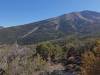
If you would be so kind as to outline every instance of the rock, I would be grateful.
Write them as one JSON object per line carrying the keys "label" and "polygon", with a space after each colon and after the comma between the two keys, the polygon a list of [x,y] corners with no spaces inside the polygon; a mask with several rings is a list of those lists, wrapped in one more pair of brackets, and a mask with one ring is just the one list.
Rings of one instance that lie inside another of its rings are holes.
{"label": "rock", "polygon": [[42,72],[38,75],[50,75],[50,72]]}
{"label": "rock", "polygon": [[5,73],[5,72],[1,67],[0,69],[0,75],[4,75]]}
{"label": "rock", "polygon": [[55,70],[52,72],[43,72],[39,75],[77,75],[72,72],[67,72],[63,70]]}
{"label": "rock", "polygon": [[61,70],[57,70],[53,71],[50,75],[76,75],[71,72],[68,72]]}

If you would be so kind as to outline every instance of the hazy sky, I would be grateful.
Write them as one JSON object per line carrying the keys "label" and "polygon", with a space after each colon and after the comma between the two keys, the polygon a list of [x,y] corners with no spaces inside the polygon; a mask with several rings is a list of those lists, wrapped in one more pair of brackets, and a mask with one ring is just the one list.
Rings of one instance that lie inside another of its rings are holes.
{"label": "hazy sky", "polygon": [[24,24],[37,21],[45,19],[52,17],[58,16],[60,15],[74,11],[90,10],[96,11],[100,12],[100,0],[0,0],[0,26],[12,26]]}

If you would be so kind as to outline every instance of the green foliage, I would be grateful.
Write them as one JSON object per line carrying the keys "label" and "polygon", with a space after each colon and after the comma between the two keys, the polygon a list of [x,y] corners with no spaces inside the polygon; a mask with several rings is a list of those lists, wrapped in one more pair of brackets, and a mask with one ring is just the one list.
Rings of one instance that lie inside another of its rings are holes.
{"label": "green foliage", "polygon": [[[49,42],[43,42],[37,45],[38,44],[34,45],[17,46],[15,45],[1,45],[0,48],[0,68],[4,70],[6,73],[6,75],[37,75],[41,72],[46,72],[50,71],[51,73],[51,67],[54,71],[56,67],[57,67],[57,70],[61,68],[56,65],[59,65],[59,63],[62,67],[62,62],[65,66],[63,67],[66,68],[66,67],[71,68],[72,66],[76,66],[70,70],[74,70],[76,72],[77,67],[79,70],[81,66],[82,70],[81,68],[83,75],[96,75],[94,74],[99,73],[98,71],[100,64],[100,58],[97,57],[100,56],[100,41],[98,40],[95,41],[95,39],[82,39],[82,41],[79,39],[72,37],[68,37],[70,38],[63,42],[60,42],[64,44],[59,44],[51,41]],[[77,51],[80,51],[80,54],[77,53]],[[81,60],[82,60],[83,64],[81,64]],[[55,62],[59,62],[57,63],[55,65]],[[82,58],[81,59],[81,54],[82,54]],[[72,51],[71,49],[72,47],[73,49]],[[68,56],[68,58],[66,57],[64,56]],[[66,63],[68,65],[65,65]],[[69,51],[71,50],[71,52]],[[74,61],[73,59],[74,57]],[[50,64],[49,62],[50,60]],[[68,72],[67,70],[66,72]],[[68,59],[65,59],[66,58]],[[73,65],[70,65],[71,64]],[[76,65],[77,64],[79,65]]]}
{"label": "green foliage", "polygon": [[63,54],[63,50],[62,49],[59,45],[55,44],[53,44],[50,42],[46,43],[43,43],[39,45],[38,45],[36,49],[37,53],[39,53],[43,58],[48,59],[48,58],[56,60],[54,59],[61,59]]}

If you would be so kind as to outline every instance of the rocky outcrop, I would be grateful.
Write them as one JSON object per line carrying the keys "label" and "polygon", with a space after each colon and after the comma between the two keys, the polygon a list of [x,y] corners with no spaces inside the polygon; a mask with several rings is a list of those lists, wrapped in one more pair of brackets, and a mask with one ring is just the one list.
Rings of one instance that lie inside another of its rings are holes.
{"label": "rocky outcrop", "polygon": [[5,72],[1,67],[0,69],[0,75],[4,75],[5,73]]}

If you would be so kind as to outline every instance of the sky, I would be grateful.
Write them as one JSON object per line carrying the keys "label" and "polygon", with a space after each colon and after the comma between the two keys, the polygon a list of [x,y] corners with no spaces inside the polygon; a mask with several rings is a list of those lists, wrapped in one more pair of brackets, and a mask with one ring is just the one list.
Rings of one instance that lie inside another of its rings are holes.
{"label": "sky", "polygon": [[29,23],[38,21],[54,17],[64,14],[76,11],[90,10],[100,12],[100,0],[0,0],[0,26],[2,26],[6,27],[20,25]]}

